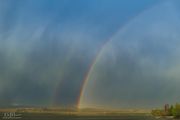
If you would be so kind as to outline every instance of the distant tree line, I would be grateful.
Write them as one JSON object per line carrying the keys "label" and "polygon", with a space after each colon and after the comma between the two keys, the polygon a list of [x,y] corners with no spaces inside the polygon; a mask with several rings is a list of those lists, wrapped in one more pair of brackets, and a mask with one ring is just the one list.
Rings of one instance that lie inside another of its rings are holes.
{"label": "distant tree line", "polygon": [[173,116],[175,118],[180,118],[180,104],[176,103],[175,105],[171,105],[170,108],[168,104],[167,103],[164,107],[164,109],[155,109],[151,111],[153,112],[151,112],[153,116],[161,116],[159,117],[164,116]]}

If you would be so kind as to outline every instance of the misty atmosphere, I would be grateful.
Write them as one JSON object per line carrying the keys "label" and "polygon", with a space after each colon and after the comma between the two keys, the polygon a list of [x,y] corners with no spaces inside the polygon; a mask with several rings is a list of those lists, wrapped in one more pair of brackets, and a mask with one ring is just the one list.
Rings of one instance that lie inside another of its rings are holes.
{"label": "misty atmosphere", "polygon": [[135,1],[131,0],[0,0],[0,107],[37,106],[43,107],[98,108],[114,109],[129,108],[135,108],[150,109],[161,106],[167,103],[172,104],[180,102],[179,86],[180,82],[180,33],[180,1],[176,0],[139,0]]}

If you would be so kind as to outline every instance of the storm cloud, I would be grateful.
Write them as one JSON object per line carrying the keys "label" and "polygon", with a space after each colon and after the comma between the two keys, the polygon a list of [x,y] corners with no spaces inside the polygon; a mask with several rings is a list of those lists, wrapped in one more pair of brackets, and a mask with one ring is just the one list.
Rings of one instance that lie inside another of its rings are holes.
{"label": "storm cloud", "polygon": [[153,108],[162,106],[167,103],[173,104],[180,101],[179,89],[180,79],[179,71],[180,61],[180,42],[179,37],[180,25],[180,21],[178,1],[167,1],[157,5],[145,11],[133,19],[129,23],[119,30],[119,32],[109,40],[109,41],[104,47],[99,54],[97,59],[89,72],[89,76],[85,87],[83,93],[80,105],[81,107],[85,107],[94,106],[104,108]]}
{"label": "storm cloud", "polygon": [[[129,1],[107,0],[100,1],[92,0],[78,0],[76,1],[70,0],[5,0],[0,0],[0,106],[26,105],[39,106],[73,106],[77,105],[84,78],[92,62],[104,44],[110,38],[122,27],[133,18],[145,10],[152,7],[156,3],[160,3],[153,1],[142,1],[140,0],[141,4],[128,0]],[[100,83],[94,86],[96,90],[107,92],[106,90],[102,89],[108,82],[114,86],[118,76],[114,75],[118,69],[123,72],[129,74],[129,77],[138,76],[138,73],[134,73],[133,70],[138,70],[142,66],[134,64],[138,62],[138,56],[130,58],[129,53],[124,52],[122,56],[119,56],[116,49],[111,55],[114,55],[117,61],[123,61],[116,63],[117,68],[114,68],[115,63],[111,64],[102,70],[98,74],[102,76],[98,79],[99,83],[103,78],[106,82],[100,86]],[[100,73],[108,69],[115,72],[108,72],[107,76],[105,76]],[[114,91],[119,91],[124,88],[114,87],[109,87]],[[121,80],[116,83],[128,84],[128,80]],[[95,101],[96,96],[87,95],[91,98],[92,97]],[[96,101],[104,99],[104,94],[103,96]],[[108,81],[109,78],[113,78],[113,81]],[[157,85],[157,87],[162,83],[160,81]],[[132,71],[128,68],[133,66]],[[122,65],[124,69],[119,69]],[[120,48],[125,50],[125,47]],[[107,63],[102,61],[102,64]],[[143,81],[138,83],[143,84]],[[133,98],[136,100],[137,96]],[[172,74],[174,73],[172,68]]]}

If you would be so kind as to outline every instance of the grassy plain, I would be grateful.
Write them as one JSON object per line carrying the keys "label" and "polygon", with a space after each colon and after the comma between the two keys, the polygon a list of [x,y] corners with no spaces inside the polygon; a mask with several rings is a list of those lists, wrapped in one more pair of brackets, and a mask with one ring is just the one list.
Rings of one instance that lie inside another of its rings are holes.
{"label": "grassy plain", "polygon": [[[69,109],[51,108],[7,108],[5,109],[0,109],[0,120],[15,120],[13,119],[20,120],[153,120],[157,119],[153,117],[149,112],[150,111],[142,110],[108,110],[90,109],[80,109],[82,110],[76,109]],[[164,118],[159,119],[160,120]]]}

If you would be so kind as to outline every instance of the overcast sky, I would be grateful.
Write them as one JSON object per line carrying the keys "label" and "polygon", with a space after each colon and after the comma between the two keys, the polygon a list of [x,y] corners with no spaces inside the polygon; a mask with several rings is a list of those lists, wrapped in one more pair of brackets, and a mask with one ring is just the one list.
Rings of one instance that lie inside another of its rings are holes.
{"label": "overcast sky", "polygon": [[[166,1],[148,0],[138,0],[134,1],[130,0],[0,0],[0,106],[6,106],[23,105],[32,106],[68,106],[73,107],[77,105],[82,85],[85,78],[88,72],[88,81],[83,90],[80,106],[87,107],[98,106],[108,108],[150,108],[162,105],[166,103],[174,103],[180,101],[179,89],[180,77],[180,55],[180,45],[179,41],[180,21],[180,2],[177,0]],[[92,67],[92,63],[96,59],[95,63]],[[92,68],[90,72],[88,68]]]}

